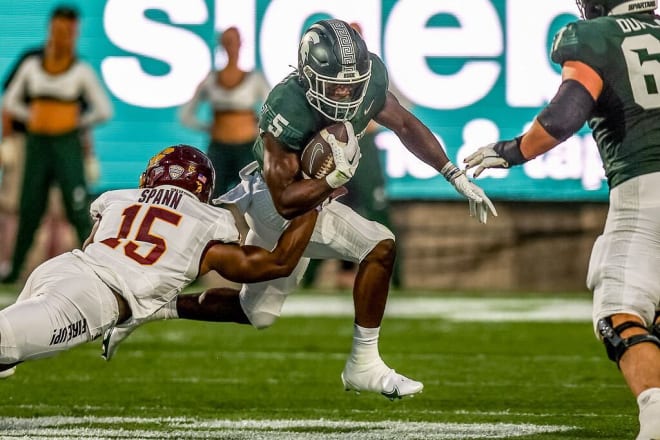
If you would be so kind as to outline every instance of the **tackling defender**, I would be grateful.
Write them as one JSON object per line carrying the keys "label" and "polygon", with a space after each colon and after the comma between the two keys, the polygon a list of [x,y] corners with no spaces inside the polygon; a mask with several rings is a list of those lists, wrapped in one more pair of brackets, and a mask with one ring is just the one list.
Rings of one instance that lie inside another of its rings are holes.
{"label": "tackling defender", "polygon": [[286,276],[292,272],[308,243],[318,214],[315,209],[292,220],[271,252],[255,246],[237,244],[240,237],[230,211],[208,205],[215,182],[214,168],[207,156],[195,148],[183,144],[167,148],[152,158],[140,179],[140,188],[105,192],[93,203],[90,210],[96,220],[93,231],[81,250],[65,253],[40,265],[29,277],[16,303],[0,311],[0,379],[14,373],[16,364],[26,360],[48,357],[97,338],[118,323],[139,323],[158,313],[164,313],[171,300],[197,277],[214,270],[224,277],[237,282],[255,282]]}
{"label": "tackling defender", "polygon": [[[299,45],[298,68],[273,88],[264,104],[259,124],[261,131],[254,148],[257,161],[241,171],[242,184],[214,201],[236,204],[251,228],[245,242],[268,248],[275,243],[289,219],[321,204],[335,189],[343,186],[355,171],[359,157],[358,139],[372,119],[396,133],[408,150],[442,174],[469,201],[470,213],[485,224],[489,212],[496,216],[495,208],[480,188],[471,182],[447,157],[435,136],[388,91],[388,75],[383,61],[368,50],[362,37],[343,20],[320,20],[305,31]],[[278,318],[285,300],[299,283],[310,259],[338,259],[359,263],[353,291],[355,313],[353,346],[340,378],[346,389],[376,392],[392,398],[416,394],[423,389],[422,383],[403,376],[386,365],[379,354],[378,342],[395,256],[395,236],[385,226],[362,217],[345,205],[334,202],[323,209],[304,257],[290,276],[268,282],[244,284],[240,292],[240,307],[235,311],[259,329],[271,326]],[[309,138],[331,123],[345,121],[350,135],[347,145],[335,145],[337,169],[324,179],[304,179],[300,171],[300,153]],[[194,318],[204,313],[202,305],[192,302],[179,305],[180,317]],[[109,341],[109,355],[131,329],[118,327]],[[214,298],[215,289],[206,292],[205,302],[222,304],[224,297]]]}
{"label": "tackling defender", "polygon": [[652,12],[657,8],[657,0],[578,0],[577,4],[585,20],[569,24],[556,35],[552,51],[552,60],[562,65],[562,84],[549,105],[541,111],[527,132],[513,140],[501,141],[481,148],[464,160],[470,169],[476,167],[475,178],[486,168],[506,168],[526,162],[548,151],[575,133],[588,121],[602,157],[610,189],[610,206],[604,231],[593,246],[586,283],[593,292],[593,321],[595,332],[604,343],[609,358],[617,364],[638,402],[640,429],[638,440],[660,439],[660,260],[660,18]]}

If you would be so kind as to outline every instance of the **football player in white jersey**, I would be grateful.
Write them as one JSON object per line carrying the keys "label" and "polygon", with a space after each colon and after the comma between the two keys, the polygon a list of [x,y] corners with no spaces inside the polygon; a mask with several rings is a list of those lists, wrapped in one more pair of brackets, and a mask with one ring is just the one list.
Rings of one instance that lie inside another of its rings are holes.
{"label": "football player in white jersey", "polygon": [[[81,249],[65,253],[40,265],[29,277],[15,304],[0,311],[0,377],[9,377],[15,370],[15,365],[27,360],[48,357],[99,337],[116,325],[127,322],[140,323],[159,313],[167,315],[166,306],[188,285],[198,277],[212,270],[234,282],[256,282],[288,276],[295,267],[310,239],[318,213],[314,210],[293,219],[273,250],[239,245],[239,234],[230,211],[209,205],[215,179],[214,169],[207,155],[185,144],[167,148],[152,158],[141,176],[139,188],[106,192],[93,202],[90,211],[96,221],[92,233]],[[232,320],[232,316],[222,316],[222,320]]]}

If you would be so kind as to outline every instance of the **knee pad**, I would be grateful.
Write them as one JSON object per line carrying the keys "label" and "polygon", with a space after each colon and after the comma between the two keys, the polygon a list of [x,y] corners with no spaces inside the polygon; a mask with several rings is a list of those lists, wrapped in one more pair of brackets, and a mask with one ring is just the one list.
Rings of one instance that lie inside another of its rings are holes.
{"label": "knee pad", "polygon": [[651,334],[659,338],[660,338],[660,322],[657,321],[660,317],[660,311],[656,311],[656,313],[654,319],[654,323],[651,327]]}
{"label": "knee pad", "polygon": [[598,331],[602,338],[608,355],[608,358],[619,365],[619,362],[624,353],[631,347],[640,343],[652,343],[660,348],[660,338],[653,334],[639,334],[626,338],[620,336],[623,331],[630,328],[640,328],[649,331],[646,327],[638,322],[630,321],[625,322],[613,328],[612,323],[610,318],[605,318],[598,321],[597,325]]}

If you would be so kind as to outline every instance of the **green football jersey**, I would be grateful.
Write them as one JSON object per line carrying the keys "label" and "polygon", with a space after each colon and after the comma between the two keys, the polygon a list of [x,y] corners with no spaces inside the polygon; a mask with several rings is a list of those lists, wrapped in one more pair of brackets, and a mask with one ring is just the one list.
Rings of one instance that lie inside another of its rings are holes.
{"label": "green football jersey", "polygon": [[660,17],[649,14],[630,14],[632,15],[610,16],[571,23],[559,31],[555,37],[551,55],[553,61],[562,65],[567,61],[577,61],[587,64],[599,74],[603,81],[603,89],[589,122],[602,159],[610,188],[639,175],[660,171]]}
{"label": "green football jersey", "polygon": [[[335,122],[327,119],[308,103],[305,93],[305,89],[299,80],[296,71],[288,76],[271,90],[262,108],[259,121],[259,127],[262,132],[270,132],[280,142],[297,151],[301,151],[311,137],[323,128]],[[351,120],[355,133],[359,136],[366,128],[371,119],[377,115],[384,107],[389,83],[387,71],[383,62],[376,54],[370,54],[372,65],[371,76],[365,96],[356,114]],[[256,160],[263,166],[264,145],[260,136],[256,141],[253,150]]]}

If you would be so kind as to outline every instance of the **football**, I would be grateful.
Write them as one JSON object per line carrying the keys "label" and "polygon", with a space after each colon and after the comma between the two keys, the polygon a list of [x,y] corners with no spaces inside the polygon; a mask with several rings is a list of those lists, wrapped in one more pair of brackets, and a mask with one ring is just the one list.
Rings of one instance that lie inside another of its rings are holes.
{"label": "football", "polygon": [[301,169],[304,177],[310,179],[310,178],[319,179],[324,177],[334,170],[335,166],[331,147],[323,137],[324,131],[328,134],[333,134],[337,140],[344,143],[348,141],[348,133],[344,123],[337,123],[326,127],[313,136],[302,151],[300,160],[301,164]]}

